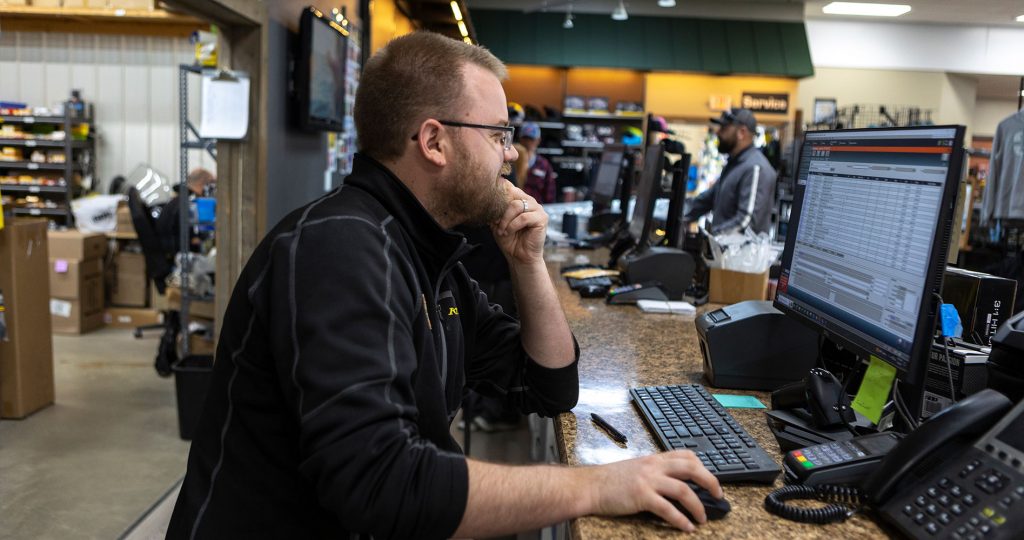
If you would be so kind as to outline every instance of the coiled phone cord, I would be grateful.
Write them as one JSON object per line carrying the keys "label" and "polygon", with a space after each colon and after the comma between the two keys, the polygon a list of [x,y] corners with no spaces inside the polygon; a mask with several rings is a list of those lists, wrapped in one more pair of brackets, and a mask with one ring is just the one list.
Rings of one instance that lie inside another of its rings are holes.
{"label": "coiled phone cord", "polygon": [[[790,485],[777,489],[766,496],[764,504],[766,511],[788,520],[804,523],[817,524],[825,524],[844,521],[853,515],[865,505],[865,499],[858,488],[847,486],[821,485],[814,487],[802,485]],[[829,503],[823,507],[815,508],[808,508],[789,505],[786,501],[799,499],[814,499]]]}

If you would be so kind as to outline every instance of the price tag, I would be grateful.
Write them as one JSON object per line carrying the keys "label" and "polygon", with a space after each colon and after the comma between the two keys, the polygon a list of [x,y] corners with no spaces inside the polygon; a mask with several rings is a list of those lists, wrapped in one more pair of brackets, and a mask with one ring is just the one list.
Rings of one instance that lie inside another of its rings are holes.
{"label": "price tag", "polygon": [[28,116],[23,118],[23,122],[27,124],[34,124],[35,122],[35,118],[31,116]]}
{"label": "price tag", "polygon": [[39,164],[37,163],[31,162],[27,164],[27,168],[30,170],[38,170],[39,168]]}
{"label": "price tag", "polygon": [[40,191],[40,187],[38,186],[30,186],[29,188],[29,192],[32,193],[39,193]]}
{"label": "price tag", "polygon": [[30,147],[35,147],[37,146],[37,142],[34,140],[29,140],[25,141],[25,146]]}

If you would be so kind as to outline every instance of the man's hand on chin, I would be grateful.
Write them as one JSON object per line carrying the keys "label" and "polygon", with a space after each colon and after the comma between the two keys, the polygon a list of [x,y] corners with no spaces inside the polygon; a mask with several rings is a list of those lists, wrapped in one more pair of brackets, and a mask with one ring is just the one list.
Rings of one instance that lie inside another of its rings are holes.
{"label": "man's hand on chin", "polygon": [[507,183],[508,202],[504,214],[497,222],[491,224],[491,229],[497,243],[511,265],[526,265],[543,264],[543,251],[548,221],[548,216],[541,205],[532,197],[516,186]]}

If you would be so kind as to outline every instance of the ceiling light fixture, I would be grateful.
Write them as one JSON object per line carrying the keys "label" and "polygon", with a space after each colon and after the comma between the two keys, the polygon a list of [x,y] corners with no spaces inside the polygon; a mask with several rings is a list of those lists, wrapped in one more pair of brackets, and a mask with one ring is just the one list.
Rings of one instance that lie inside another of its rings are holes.
{"label": "ceiling light fixture", "polygon": [[461,10],[456,0],[451,0],[450,5],[452,10],[456,21],[463,21],[463,16]]}
{"label": "ceiling light fixture", "polygon": [[1024,22],[1024,15],[1017,16],[1015,20],[1018,22]]}
{"label": "ceiling light fixture", "polygon": [[676,1],[674,0],[658,0],[658,6],[661,7],[667,8],[671,8],[676,6]]}
{"label": "ceiling light fixture", "polygon": [[472,40],[468,37],[463,37],[463,41],[468,44],[473,44]]}
{"label": "ceiling light fixture", "polygon": [[567,12],[562,26],[563,26],[564,29],[571,29],[574,27],[573,18],[570,12]]}
{"label": "ceiling light fixture", "polygon": [[458,22],[458,27],[461,34],[464,38],[469,36],[468,35],[468,30],[464,21],[460,20]]}
{"label": "ceiling light fixture", "polygon": [[825,14],[838,15],[872,16],[891,17],[896,17],[907,13],[911,11],[911,5],[898,4],[864,3],[856,2],[833,2],[821,8]]}
{"label": "ceiling light fixture", "polygon": [[611,15],[611,19],[618,21],[624,21],[628,19],[628,13],[627,13],[624,5],[623,0],[620,0],[617,6],[613,11]]}

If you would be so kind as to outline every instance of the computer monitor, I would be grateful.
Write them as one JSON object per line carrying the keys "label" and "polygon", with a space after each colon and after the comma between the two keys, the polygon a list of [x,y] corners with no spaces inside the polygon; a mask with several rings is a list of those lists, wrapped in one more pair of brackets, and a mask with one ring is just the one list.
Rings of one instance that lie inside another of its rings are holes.
{"label": "computer monitor", "polygon": [[774,306],[866,360],[874,356],[896,368],[902,397],[915,421],[920,417],[924,378],[935,326],[936,296],[941,287],[954,207],[962,169],[964,128],[960,125],[807,132],[796,175],[794,198]]}
{"label": "computer monitor", "polygon": [[592,194],[592,199],[595,211],[608,209],[618,194],[619,181],[623,167],[624,145],[606,145],[601,155],[598,165],[595,170]]}
{"label": "computer monitor", "polygon": [[654,223],[653,216],[656,202],[662,192],[661,182],[662,178],[664,152],[661,145],[655,144],[647,148],[644,155],[643,170],[636,191],[636,197],[628,231],[630,236],[636,244],[636,250],[642,250],[650,246]]}

